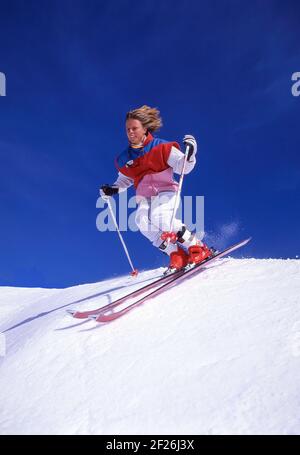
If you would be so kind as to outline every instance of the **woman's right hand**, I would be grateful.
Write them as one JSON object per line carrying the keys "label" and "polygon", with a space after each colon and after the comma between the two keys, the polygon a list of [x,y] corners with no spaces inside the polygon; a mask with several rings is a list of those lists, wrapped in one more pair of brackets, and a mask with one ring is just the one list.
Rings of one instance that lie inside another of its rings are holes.
{"label": "woman's right hand", "polygon": [[112,196],[118,193],[119,192],[119,188],[115,186],[107,184],[105,184],[100,187],[100,196],[104,198],[106,198],[110,196]]}

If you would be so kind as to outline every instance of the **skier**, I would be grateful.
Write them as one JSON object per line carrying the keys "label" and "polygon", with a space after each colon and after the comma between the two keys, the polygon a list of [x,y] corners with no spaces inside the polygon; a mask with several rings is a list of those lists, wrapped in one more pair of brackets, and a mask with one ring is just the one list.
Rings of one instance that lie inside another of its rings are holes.
{"label": "skier", "polygon": [[[151,135],[162,126],[162,120],[158,109],[145,106],[129,111],[126,115],[126,131],[129,142],[129,146],[116,158],[115,163],[118,173],[117,179],[112,185],[106,184],[101,186],[99,194],[103,197],[112,196],[121,192],[134,185],[136,190],[136,201],[138,205],[135,221],[141,233],[163,252],[169,255],[170,259],[168,271],[172,272],[180,269],[188,264],[198,264],[213,254],[211,250],[193,234],[186,227],[180,219],[173,218],[172,231],[176,234],[175,243],[164,240],[163,234],[170,231],[171,227],[173,211],[177,210],[176,203],[176,193],[178,189],[178,184],[173,178],[173,173],[181,174],[185,156],[181,151],[178,143],[157,138]],[[182,142],[189,147],[184,173],[187,174],[192,171],[196,163],[197,144],[195,138],[191,135],[185,135]]]}

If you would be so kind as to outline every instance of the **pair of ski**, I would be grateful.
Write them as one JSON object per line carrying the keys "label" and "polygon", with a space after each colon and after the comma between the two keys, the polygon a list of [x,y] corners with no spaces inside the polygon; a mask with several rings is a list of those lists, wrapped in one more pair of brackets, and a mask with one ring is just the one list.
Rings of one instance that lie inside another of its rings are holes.
{"label": "pair of ski", "polygon": [[[185,268],[172,274],[161,277],[154,281],[102,307],[92,310],[84,311],[68,310],[66,311],[75,318],[82,319],[89,318],[104,323],[112,321],[122,316],[144,302],[158,295],[187,278],[193,276],[201,271],[205,266],[247,244],[251,238],[249,238],[231,246],[209,258],[201,263],[196,265],[191,268]],[[128,305],[123,308],[120,307],[127,302],[140,296],[143,295],[141,298]]]}

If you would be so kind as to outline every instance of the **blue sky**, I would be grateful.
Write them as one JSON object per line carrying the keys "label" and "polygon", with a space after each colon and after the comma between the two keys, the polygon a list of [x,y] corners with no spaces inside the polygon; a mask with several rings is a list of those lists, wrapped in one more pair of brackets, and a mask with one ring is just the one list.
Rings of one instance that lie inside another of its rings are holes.
{"label": "blue sky", "polygon": [[[219,247],[251,235],[253,239],[250,245],[235,255],[260,258],[294,258],[300,254],[299,194],[300,190],[299,125],[300,97],[291,96],[292,74],[300,69],[300,7],[297,1],[244,1],[222,0],[208,1],[144,0],[134,3],[130,1],[2,1],[0,23],[0,71],[6,75],[7,95],[0,98],[0,200],[1,204],[0,269],[0,285],[63,287],[127,273],[128,265],[115,232],[98,232],[96,226],[98,187],[115,179],[114,157],[127,146],[123,117],[129,109],[145,104],[159,107],[165,124],[158,136],[166,139],[180,141],[185,133],[196,135],[199,147],[197,167],[184,181],[183,195],[205,195],[205,226],[207,237]],[[139,233],[127,232],[124,236],[136,267],[143,269],[165,265],[168,261]]]}

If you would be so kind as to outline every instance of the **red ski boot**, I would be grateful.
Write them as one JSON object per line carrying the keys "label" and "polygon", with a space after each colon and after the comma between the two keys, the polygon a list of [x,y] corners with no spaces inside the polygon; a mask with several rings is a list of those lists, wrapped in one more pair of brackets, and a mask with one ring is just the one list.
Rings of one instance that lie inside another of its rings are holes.
{"label": "red ski boot", "polygon": [[208,246],[203,243],[201,244],[203,245],[194,245],[189,247],[188,250],[189,254],[188,259],[188,263],[191,264],[197,264],[202,262],[213,255],[213,251],[208,248]]}
{"label": "red ski boot", "polygon": [[165,273],[166,274],[174,273],[187,265],[189,256],[188,255],[183,249],[178,247],[176,251],[172,252],[170,255],[170,261],[169,266]]}

